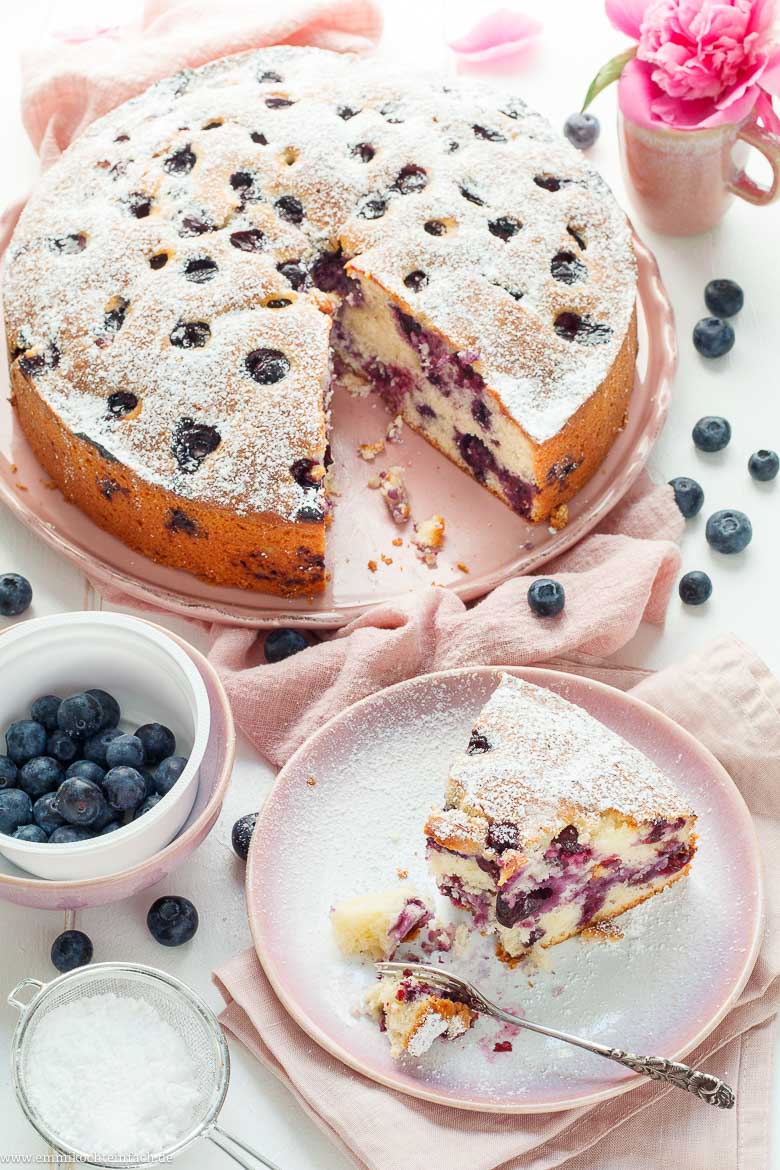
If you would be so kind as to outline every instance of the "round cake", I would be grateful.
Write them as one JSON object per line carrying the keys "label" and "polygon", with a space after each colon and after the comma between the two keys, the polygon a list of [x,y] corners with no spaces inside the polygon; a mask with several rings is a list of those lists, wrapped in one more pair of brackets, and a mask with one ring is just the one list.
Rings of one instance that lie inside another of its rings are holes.
{"label": "round cake", "polygon": [[21,218],[6,257],[4,295],[14,400],[21,425],[38,458],[63,493],[102,527],[144,555],[217,583],[291,596],[322,591],[326,576],[329,402],[334,379],[356,375],[419,433],[527,521],[544,521],[595,473],[624,423],[634,377],[636,274],[629,225],[601,177],[540,117],[519,100],[483,85],[453,85],[394,72],[376,61],[307,48],[278,47],[224,59],[165,80],[93,124],[45,175]]}

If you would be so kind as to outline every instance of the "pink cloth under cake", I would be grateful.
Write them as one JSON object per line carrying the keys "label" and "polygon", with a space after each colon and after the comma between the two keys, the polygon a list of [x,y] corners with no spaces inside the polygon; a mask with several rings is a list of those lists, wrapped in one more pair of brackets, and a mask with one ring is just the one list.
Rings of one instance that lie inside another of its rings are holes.
{"label": "pink cloth under cake", "polygon": [[[697,660],[640,682],[636,691],[701,737],[729,769],[755,814],[769,869],[771,934],[740,1003],[701,1049],[701,1060],[737,1087],[739,1104],[732,1114],[721,1113],[651,1084],[585,1112],[517,1117],[465,1113],[404,1097],[355,1075],[320,1049],[293,1023],[274,995],[252,953],[241,954],[216,975],[228,1002],[223,1021],[291,1090],[306,1111],[360,1170],[540,1170],[565,1164],[569,1170],[628,1170],[673,1164],[681,1170],[764,1170],[767,1156],[766,1110],[780,955],[777,944],[780,837],[776,819],[780,811],[780,692],[762,665],[730,639]],[[272,667],[263,658],[263,637],[251,630],[214,627],[210,656],[222,675],[241,728],[271,761],[280,765],[315,727],[350,703],[388,684],[427,671],[472,663],[511,664],[542,662],[582,671],[626,689],[637,683],[637,673],[602,667],[599,661],[628,642],[642,621],[661,623],[680,566],[677,542],[683,525],[669,489],[643,476],[601,526],[549,568],[567,588],[567,606],[561,618],[541,623],[527,608],[528,577],[509,581],[470,609],[446,589],[432,588],[396,604],[380,606],[305,652]],[[286,0],[282,2],[149,0],[134,26],[76,31],[65,40],[45,40],[24,58],[24,123],[46,166],[93,120],[166,74],[230,53],[280,42],[347,50],[369,48],[381,32],[381,15],[372,0]],[[0,225],[0,250],[6,245],[21,205],[7,210]]]}

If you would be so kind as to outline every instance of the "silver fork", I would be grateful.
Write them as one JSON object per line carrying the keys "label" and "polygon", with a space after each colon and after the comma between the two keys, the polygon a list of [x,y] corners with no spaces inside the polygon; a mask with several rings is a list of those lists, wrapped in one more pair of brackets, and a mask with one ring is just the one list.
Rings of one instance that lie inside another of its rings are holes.
{"label": "silver fork", "polygon": [[614,1061],[642,1075],[687,1091],[709,1104],[724,1109],[733,1108],[736,1096],[730,1086],[716,1076],[692,1068],[686,1064],[655,1056],[636,1055],[545,1026],[511,1014],[490,1000],[473,984],[439,967],[420,963],[379,962],[374,965],[381,974],[410,974],[466,1004],[471,1010],[489,1015],[518,1027],[577,1046],[590,1052]]}

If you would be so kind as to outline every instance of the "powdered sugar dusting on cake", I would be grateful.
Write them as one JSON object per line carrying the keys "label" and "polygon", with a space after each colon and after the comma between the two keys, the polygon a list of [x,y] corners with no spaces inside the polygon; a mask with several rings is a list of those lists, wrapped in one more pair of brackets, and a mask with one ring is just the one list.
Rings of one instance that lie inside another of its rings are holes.
{"label": "powdered sugar dusting on cake", "polygon": [[569,823],[573,814],[598,816],[610,809],[638,821],[659,816],[692,816],[691,810],[657,766],[586,712],[553,692],[504,674],[499,686],[485,705],[476,724],[472,749],[455,762],[450,773],[450,801],[456,792],[460,807],[441,815],[445,824],[451,816],[454,828],[464,833],[464,813],[523,825],[526,839],[543,830],[552,832]]}
{"label": "powdered sugar dusting on cake", "polygon": [[[11,347],[43,397],[70,427],[146,478],[187,498],[220,502],[238,511],[270,511],[292,520],[317,498],[301,464],[322,462],[326,443],[329,317],[344,290],[341,264],[349,257],[409,304],[411,312],[456,339],[525,430],[539,440],[555,433],[600,384],[620,348],[634,309],[634,269],[626,221],[597,175],[539,116],[497,91],[477,86],[451,87],[378,68],[377,62],[310,49],[279,47],[220,61],[162,82],[93,125],[46,175],[20,221],[7,257],[5,301]],[[137,406],[111,410],[106,401],[115,393],[134,395]],[[423,269],[428,279],[415,293],[405,281],[411,270]],[[187,442],[177,441],[183,420],[190,420]]]}

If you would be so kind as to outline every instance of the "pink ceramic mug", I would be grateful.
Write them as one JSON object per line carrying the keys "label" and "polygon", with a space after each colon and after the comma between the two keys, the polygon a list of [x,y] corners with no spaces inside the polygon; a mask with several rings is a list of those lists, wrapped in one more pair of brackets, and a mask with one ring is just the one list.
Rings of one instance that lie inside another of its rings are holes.
{"label": "pink ceramic mug", "polygon": [[[735,195],[755,205],[767,205],[780,195],[780,137],[760,127],[753,116],[738,124],[730,124],[710,129],[683,131],[671,128],[656,129],[641,126],[620,114],[619,131],[624,173],[634,201],[647,224],[656,231],[670,235],[685,236],[707,231],[718,224]],[[772,168],[772,182],[768,188],[762,187],[749,178],[743,168],[749,145],[763,153]]]}

